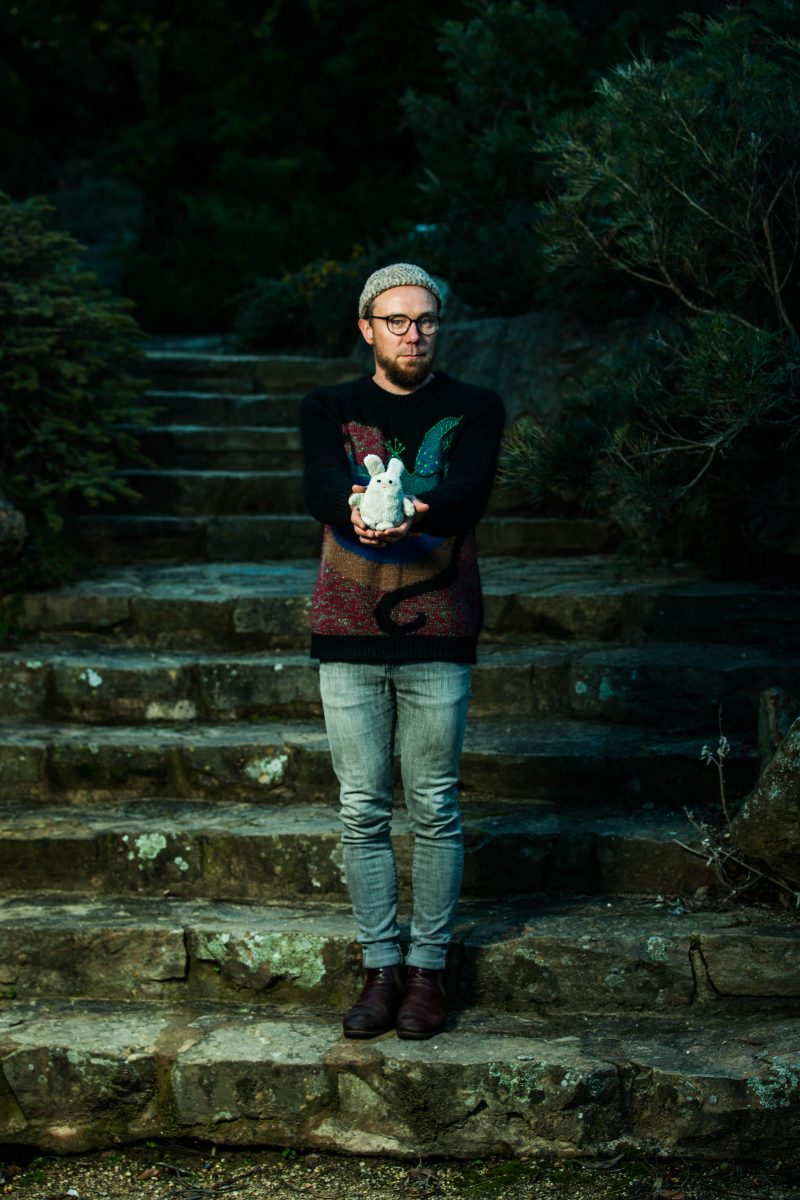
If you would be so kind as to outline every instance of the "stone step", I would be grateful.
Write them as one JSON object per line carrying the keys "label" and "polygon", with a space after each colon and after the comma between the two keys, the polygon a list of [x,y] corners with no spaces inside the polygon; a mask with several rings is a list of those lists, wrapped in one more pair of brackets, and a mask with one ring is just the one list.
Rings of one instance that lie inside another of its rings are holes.
{"label": "stone step", "polygon": [[[318,553],[321,539],[320,524],[306,515],[246,515],[95,514],[71,517],[70,528],[80,547],[98,563],[165,562],[257,562],[306,558]],[[482,558],[515,555],[524,558],[603,553],[613,546],[608,524],[598,520],[524,517],[520,515],[488,516],[477,527],[477,545]]]}
{"label": "stone step", "polygon": [[[267,804],[138,799],[126,805],[120,802],[22,811],[7,802],[0,813],[0,878],[3,892],[63,891],[110,895],[164,895],[251,902],[310,902],[346,899],[341,853],[338,804]],[[571,804],[529,804],[522,810],[507,803],[483,801],[464,805],[465,849],[464,896],[504,896],[544,891],[621,895],[687,894],[716,881],[703,856],[685,848],[699,846],[697,832],[685,814],[603,808],[601,813]],[[402,896],[410,895],[413,840],[405,808],[398,808],[392,823]]]}
{"label": "stone step", "polygon": [[[3,799],[25,806],[66,799],[72,803],[136,798],[141,796],[282,802],[329,800],[336,794],[323,722],[211,724],[197,721],[155,726],[93,726],[17,721],[0,723],[0,774]],[[713,805],[716,798],[716,775],[700,762],[701,738],[674,737],[657,730],[595,722],[474,720],[468,726],[461,768],[465,800],[488,793],[508,797],[527,804],[535,799],[584,800],[603,808],[615,803],[672,807]],[[754,785],[757,767],[756,750],[737,740],[725,764],[730,796],[742,795]]]}
{"label": "stone step", "polygon": [[704,1016],[700,1010],[669,1017],[609,1015],[543,1017],[477,1013],[452,1019],[451,1028],[428,1042],[401,1041],[393,1034],[364,1043],[343,1040],[338,1013],[266,1015],[262,1008],[55,1001],[48,1004],[10,1003],[0,1014],[0,1132],[5,1142],[32,1145],[48,1151],[73,1152],[150,1138],[191,1138],[223,1145],[270,1145],[411,1158],[551,1155],[614,1156],[624,1152],[663,1156],[798,1161],[800,1024],[791,1018],[761,1014],[736,1019]]}
{"label": "stone step", "polygon": [[154,387],[160,390],[174,389],[218,393],[262,393],[266,392],[303,394],[315,387],[349,381],[360,376],[364,372],[353,359],[292,356],[205,354],[174,352],[148,352],[147,368]]}
{"label": "stone step", "polygon": [[[138,494],[137,498],[121,498],[113,504],[115,514],[132,513],[186,516],[197,515],[299,515],[305,512],[301,471],[296,460],[295,465],[279,462],[275,469],[223,469],[222,465],[215,469],[166,468],[161,466],[157,469],[130,467],[117,472]],[[488,511],[493,514],[507,513],[520,507],[521,501],[518,493],[495,488],[490,498]]]}
{"label": "stone step", "polygon": [[[578,642],[551,646],[521,643],[482,647],[473,674],[472,717],[557,718],[653,725],[711,737],[722,719],[727,734],[755,737],[760,693],[768,687],[781,687],[790,694],[800,694],[800,659],[772,655],[758,646],[699,643],[648,643],[630,647]],[[317,663],[304,654],[286,650],[243,653],[122,648],[62,637],[60,641],[27,643],[0,654],[0,711],[8,718],[35,718],[97,724],[128,724],[202,720],[224,722],[321,717]]]}
{"label": "stone step", "polygon": [[[576,641],[718,642],[767,645],[773,654],[800,650],[800,590],[770,589],[754,583],[728,583],[698,580],[686,571],[631,571],[613,557],[596,555],[579,558],[485,559],[481,568],[486,619],[481,645],[524,640],[547,644]],[[101,568],[74,584],[47,591],[27,593],[6,602],[7,619],[25,634],[83,633],[133,645],[180,649],[239,650],[300,648],[308,645],[308,612],[318,567],[314,558],[285,561],[179,564],[142,563]]]}
{"label": "stone step", "polygon": [[162,424],[224,427],[230,429],[241,426],[290,426],[294,429],[298,425],[302,393],[271,393],[241,394],[234,392],[159,390],[148,391],[146,398],[147,408],[156,408],[156,419]]}
{"label": "stone step", "polygon": [[[771,919],[757,911],[687,912],[678,901],[532,896],[510,902],[463,902],[458,916],[445,980],[452,1005],[531,1014],[685,1011],[702,1002],[710,1013],[800,1007],[800,945],[796,921]],[[93,895],[0,898],[0,995],[5,1000],[77,999],[242,1002],[280,1010],[300,1005],[350,1006],[359,959],[350,909],[325,903],[299,908],[193,900],[130,898],[100,899]]]}
{"label": "stone step", "polygon": [[121,423],[118,429],[135,435],[144,453],[160,466],[176,470],[221,470],[231,472],[266,470],[300,470],[300,432],[296,427],[247,425],[232,426],[188,424],[139,426]]}
{"label": "stone step", "polygon": [[153,470],[141,468],[129,468],[117,473],[138,492],[138,499],[122,499],[113,506],[116,513],[146,513],[181,516],[226,514],[237,515],[268,513],[279,515],[303,513],[302,479],[298,470],[231,471],[227,470]]}

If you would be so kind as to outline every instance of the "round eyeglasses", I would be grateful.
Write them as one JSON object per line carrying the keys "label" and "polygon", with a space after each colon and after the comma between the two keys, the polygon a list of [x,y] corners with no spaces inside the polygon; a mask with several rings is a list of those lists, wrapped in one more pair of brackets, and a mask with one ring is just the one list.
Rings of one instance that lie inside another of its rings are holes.
{"label": "round eyeglasses", "polygon": [[400,314],[385,316],[375,314],[369,319],[380,319],[385,321],[389,331],[398,337],[406,334],[412,324],[416,326],[417,331],[420,336],[432,336],[438,331],[440,324],[439,317],[431,313],[426,313],[413,320],[405,315]]}

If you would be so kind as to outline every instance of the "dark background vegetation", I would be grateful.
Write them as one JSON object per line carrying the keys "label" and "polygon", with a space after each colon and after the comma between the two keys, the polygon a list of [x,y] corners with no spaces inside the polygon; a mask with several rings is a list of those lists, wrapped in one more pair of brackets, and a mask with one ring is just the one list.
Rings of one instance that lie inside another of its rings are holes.
{"label": "dark background vegetation", "polygon": [[[120,439],[114,431],[137,394],[136,319],[147,333],[226,333],[241,349],[349,353],[353,344],[353,298],[370,269],[392,259],[411,258],[446,279],[471,319],[555,309],[598,329],[644,314],[660,332],[598,362],[546,423],[533,413],[509,430],[503,466],[505,480],[524,483],[534,512],[600,514],[613,522],[629,547],[650,558],[687,557],[729,573],[787,570],[800,560],[800,350],[800,16],[792,0],[686,3],[635,6],[620,0],[385,0],[147,0],[0,0],[0,195],[0,492],[56,533],[73,496],[91,504],[113,501]],[[72,464],[66,482],[51,467],[62,458]]]}
{"label": "dark background vegetation", "polygon": [[428,253],[466,302],[494,312],[524,312],[535,298],[539,253],[531,231],[535,204],[547,191],[548,169],[531,151],[552,115],[588,100],[593,85],[609,66],[646,47],[658,56],[683,4],[632,5],[622,0],[574,0],[559,4],[454,0],[220,0],[3,0],[0,12],[0,188],[18,200],[36,192],[50,196],[65,227],[88,247],[101,276],[136,301],[136,315],[148,330],[220,331],[230,327],[246,290],[259,278],[279,278],[319,259],[348,263],[355,247],[378,248],[421,224],[439,226]]}

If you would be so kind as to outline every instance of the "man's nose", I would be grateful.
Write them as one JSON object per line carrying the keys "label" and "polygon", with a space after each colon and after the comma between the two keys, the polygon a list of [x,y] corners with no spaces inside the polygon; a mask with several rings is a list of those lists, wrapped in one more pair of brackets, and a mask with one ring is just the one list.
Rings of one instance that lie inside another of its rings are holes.
{"label": "man's nose", "polygon": [[412,321],[406,333],[405,338],[406,341],[415,342],[419,341],[420,335],[416,323]]}

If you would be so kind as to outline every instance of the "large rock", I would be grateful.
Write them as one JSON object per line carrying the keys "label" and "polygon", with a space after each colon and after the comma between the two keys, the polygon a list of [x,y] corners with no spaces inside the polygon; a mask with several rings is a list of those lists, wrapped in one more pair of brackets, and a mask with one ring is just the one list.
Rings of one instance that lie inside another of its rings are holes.
{"label": "large rock", "polygon": [[793,721],[800,713],[800,700],[779,687],[771,687],[762,692],[759,701],[758,732],[758,747],[762,771],[768,765],[790,728]]}
{"label": "large rock", "polygon": [[653,328],[645,321],[629,320],[599,327],[555,310],[543,310],[517,316],[462,319],[455,313],[442,324],[437,355],[437,367],[474,384],[494,388],[502,396],[511,420],[527,409],[541,416],[547,416],[559,410],[565,385],[571,385],[606,354],[622,353],[632,344],[650,337]]}
{"label": "large rock", "polygon": [[756,786],[732,824],[732,834],[735,841],[745,853],[764,862],[775,872],[793,884],[800,885],[800,717],[798,717],[780,743],[771,761],[761,775]]}
{"label": "large rock", "polygon": [[0,565],[14,561],[21,552],[27,537],[27,529],[24,516],[0,495]]}

